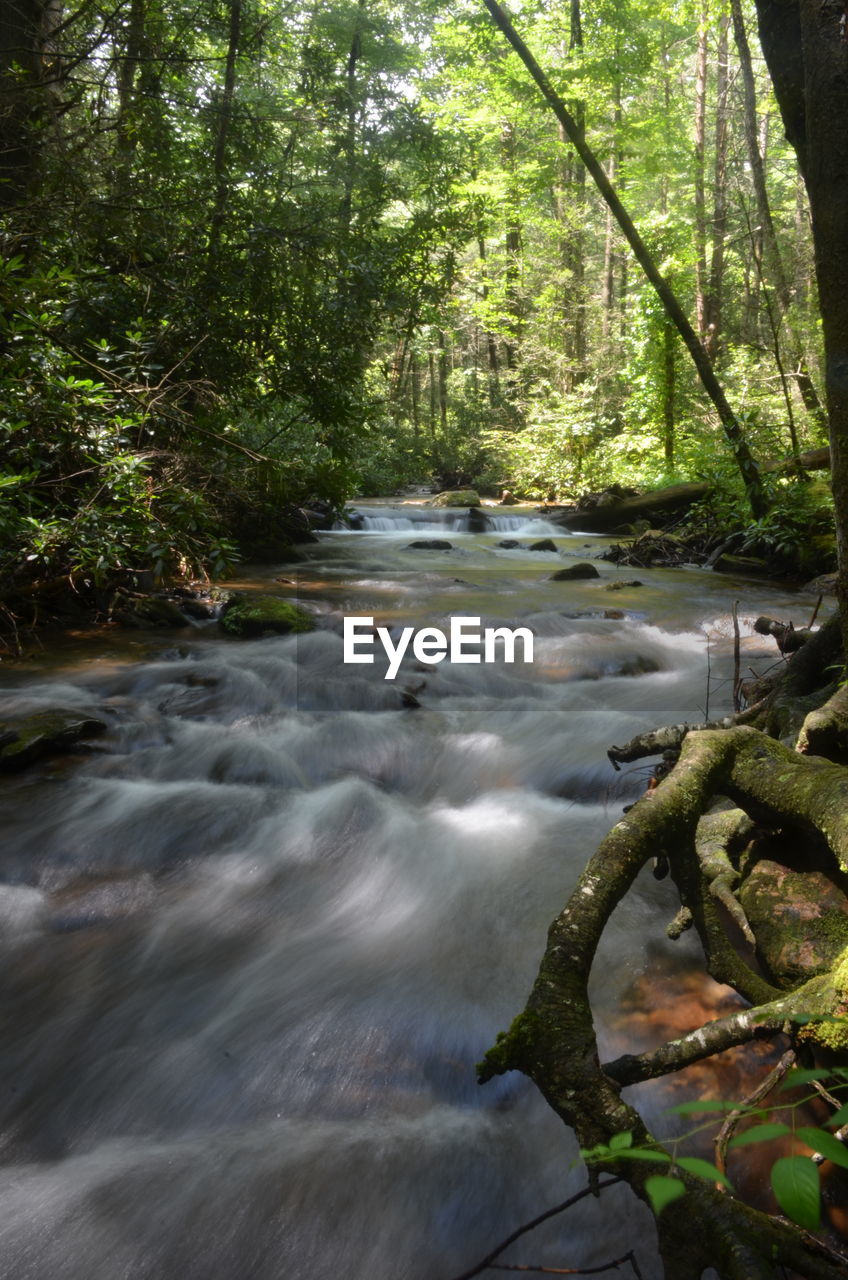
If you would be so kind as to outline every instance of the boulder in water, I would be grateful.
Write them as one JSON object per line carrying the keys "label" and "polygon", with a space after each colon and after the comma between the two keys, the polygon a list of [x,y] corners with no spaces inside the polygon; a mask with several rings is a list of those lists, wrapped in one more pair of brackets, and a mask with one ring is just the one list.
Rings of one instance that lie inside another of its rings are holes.
{"label": "boulder in water", "polygon": [[595,579],[600,577],[598,570],[591,564],[587,562],[577,562],[575,565],[569,566],[558,571],[552,575],[550,580],[555,581],[590,579]]}
{"label": "boulder in water", "polygon": [[508,549],[510,550],[519,548],[521,544],[517,539],[505,539],[498,542],[497,547],[501,549]]}
{"label": "boulder in water", "polygon": [[244,637],[254,637],[269,632],[280,634],[309,632],[314,629],[315,623],[312,615],[296,604],[272,595],[261,595],[250,597],[236,597],[228,603],[220,620],[221,627],[229,634]]}
{"label": "boulder in water", "polygon": [[449,540],[435,539],[421,539],[415,540],[408,544],[405,549],[440,550],[453,550],[453,545]]}
{"label": "boulder in water", "polygon": [[499,500],[500,505],[517,505],[518,500],[508,489],[504,489]]}
{"label": "boulder in water", "polygon": [[446,490],[434,496],[431,500],[430,505],[438,507],[478,507],[482,504],[479,495],[472,489],[464,489],[460,490]]}
{"label": "boulder in water", "polygon": [[23,768],[38,760],[69,751],[81,740],[104,732],[107,726],[105,721],[72,710],[52,709],[0,724],[0,770],[9,771]]}
{"label": "boulder in water", "polygon": [[546,538],[528,545],[528,550],[536,552],[551,552],[556,553],[558,549],[552,539]]}

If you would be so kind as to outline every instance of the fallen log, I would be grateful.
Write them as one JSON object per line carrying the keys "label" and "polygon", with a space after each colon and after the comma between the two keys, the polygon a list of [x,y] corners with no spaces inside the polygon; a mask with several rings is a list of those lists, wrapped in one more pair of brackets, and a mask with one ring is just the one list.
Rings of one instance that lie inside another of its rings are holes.
{"label": "fallen log", "polygon": [[664,522],[683,513],[710,493],[713,486],[706,482],[695,482],[671,487],[582,511],[570,510],[548,513],[546,518],[571,530],[590,532],[607,532],[646,519],[652,522],[657,516]]}

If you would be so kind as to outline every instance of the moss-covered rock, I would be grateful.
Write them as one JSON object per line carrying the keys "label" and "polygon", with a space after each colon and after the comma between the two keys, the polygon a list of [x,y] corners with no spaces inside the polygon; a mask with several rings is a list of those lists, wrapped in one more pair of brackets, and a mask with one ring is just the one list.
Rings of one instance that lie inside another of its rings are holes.
{"label": "moss-covered rock", "polygon": [[80,740],[98,735],[107,729],[106,722],[73,710],[55,709],[38,713],[19,719],[0,723],[0,771],[11,771],[21,769],[41,759],[69,751]]}
{"label": "moss-covered rock", "polygon": [[229,634],[242,637],[254,637],[268,632],[280,634],[309,632],[314,629],[315,624],[313,616],[301,607],[287,600],[272,595],[260,595],[248,597],[236,597],[229,602],[220,621],[221,628]]}
{"label": "moss-covered rock", "polygon": [[430,505],[440,507],[477,507],[481,505],[481,499],[475,490],[470,489],[444,491],[432,497]]}

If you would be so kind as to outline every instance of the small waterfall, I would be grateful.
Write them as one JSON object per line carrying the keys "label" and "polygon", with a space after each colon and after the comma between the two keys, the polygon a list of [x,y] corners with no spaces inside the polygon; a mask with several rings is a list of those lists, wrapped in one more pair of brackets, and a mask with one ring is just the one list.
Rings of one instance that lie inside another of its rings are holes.
{"label": "small waterfall", "polygon": [[568,536],[567,531],[532,512],[494,512],[489,508],[433,508],[408,504],[401,509],[372,506],[354,507],[349,517],[349,527],[355,531],[389,533],[506,533],[539,537],[548,536]]}

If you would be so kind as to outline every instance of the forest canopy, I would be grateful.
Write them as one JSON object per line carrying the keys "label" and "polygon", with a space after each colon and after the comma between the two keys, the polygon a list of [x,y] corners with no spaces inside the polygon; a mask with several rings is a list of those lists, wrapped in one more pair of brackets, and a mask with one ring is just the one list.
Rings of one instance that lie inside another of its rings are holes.
{"label": "forest canopy", "polygon": [[[338,510],[352,494],[384,494],[410,483],[508,488],[524,500],[565,500],[612,482],[648,486],[699,478],[717,486],[719,515],[727,524],[752,518],[716,413],[668,316],[579,158],[481,3],[294,3],[127,0],[117,5],[32,0],[8,8],[0,26],[0,315],[3,350],[1,570],[7,584],[69,571],[106,579],[117,571],[218,572],[254,546],[281,508],[322,500]],[[808,198],[757,41],[754,7],[740,2],[573,1],[568,5],[521,4],[513,13],[700,338],[753,456],[775,460],[827,442],[818,314]],[[765,540],[780,541],[817,521],[828,530],[827,497],[782,475],[768,482]]]}

